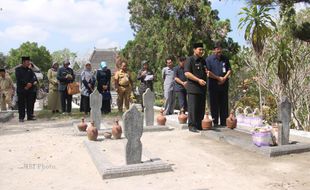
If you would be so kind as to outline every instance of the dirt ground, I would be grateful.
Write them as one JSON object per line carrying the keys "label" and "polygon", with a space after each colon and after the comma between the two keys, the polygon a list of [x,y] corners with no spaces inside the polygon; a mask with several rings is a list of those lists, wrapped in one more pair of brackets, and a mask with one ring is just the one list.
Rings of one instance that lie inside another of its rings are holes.
{"label": "dirt ground", "polygon": [[[87,190],[120,189],[144,189],[209,190],[243,189],[252,190],[260,189],[269,190],[310,190],[310,153],[296,154],[273,158],[268,158],[258,154],[250,152],[228,144],[207,139],[199,134],[190,133],[186,130],[179,130],[163,132],[144,133],[142,139],[143,146],[150,152],[156,155],[173,166],[173,172],[162,173],[142,176],[137,176],[107,180],[102,180],[83,143],[86,137],[75,136],[71,121],[65,120],[25,122],[21,124],[15,120],[0,125],[0,190],[46,190],[50,189],[61,190]],[[109,146],[113,147],[113,143],[109,142]]]}

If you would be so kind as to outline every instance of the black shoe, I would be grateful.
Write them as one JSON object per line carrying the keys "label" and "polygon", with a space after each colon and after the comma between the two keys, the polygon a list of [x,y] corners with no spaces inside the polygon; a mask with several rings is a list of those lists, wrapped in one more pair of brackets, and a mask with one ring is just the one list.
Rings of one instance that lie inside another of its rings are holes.
{"label": "black shoe", "polygon": [[37,119],[33,117],[31,118],[26,119],[29,121],[33,121]]}
{"label": "black shoe", "polygon": [[19,119],[19,122],[24,122],[24,119]]}
{"label": "black shoe", "polygon": [[196,133],[198,133],[198,130],[194,127],[189,127],[189,131]]}

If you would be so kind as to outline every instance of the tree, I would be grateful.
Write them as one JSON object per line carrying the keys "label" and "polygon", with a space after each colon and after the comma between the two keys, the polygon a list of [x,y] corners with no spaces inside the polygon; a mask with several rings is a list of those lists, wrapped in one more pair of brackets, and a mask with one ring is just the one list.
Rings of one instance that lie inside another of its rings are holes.
{"label": "tree", "polygon": [[304,20],[300,25],[296,25],[296,22],[295,17],[296,13],[294,9],[294,4],[299,3],[310,3],[310,1],[308,0],[248,0],[248,2],[249,2],[256,5],[265,5],[272,6],[270,5],[279,6],[280,8],[280,17],[282,20],[283,25],[281,26],[286,28],[288,32],[290,32],[295,38],[308,42],[310,41],[310,32],[309,27],[310,29],[310,24],[309,20]]}
{"label": "tree", "polygon": [[161,88],[161,82],[160,71],[165,64],[165,58],[170,57],[175,60],[176,57],[188,55],[192,53],[192,44],[195,42],[203,42],[207,50],[211,49],[214,41],[221,41],[228,51],[235,55],[240,46],[231,40],[226,40],[227,33],[230,31],[230,24],[229,20],[220,21],[217,10],[212,10],[210,1],[204,0],[199,1],[193,0],[173,0],[169,1],[163,0],[131,0],[128,7],[130,14],[130,24],[135,33],[135,39],[127,43],[125,47],[120,53],[121,57],[128,60],[131,70],[137,70],[141,68],[140,62],[145,59],[151,63],[150,66],[158,75],[159,82],[154,85],[157,90]]}
{"label": "tree", "polygon": [[265,41],[268,36],[272,33],[272,29],[276,27],[276,23],[272,20],[271,15],[268,13],[272,8],[264,6],[253,5],[249,7],[250,8],[246,7],[242,8],[243,11],[238,14],[241,15],[245,15],[239,20],[239,24],[238,29],[246,28],[244,37],[245,39],[246,40],[251,42],[251,44],[258,56],[262,53],[264,46]]}
{"label": "tree", "polygon": [[8,64],[11,68],[19,64],[21,64],[21,57],[24,56],[30,56],[31,59],[33,63],[39,67],[43,72],[47,72],[47,70],[51,67],[52,59],[52,58],[49,51],[43,46],[38,47],[38,44],[34,42],[26,42],[20,45],[20,47],[16,49],[11,49],[9,52],[8,58],[7,60]]}
{"label": "tree", "polygon": [[285,86],[278,76],[278,59],[275,59],[275,54],[279,54],[284,50],[278,48],[275,44],[279,43],[278,34],[275,33],[267,39],[265,46],[266,46],[262,54],[261,59],[257,59],[255,53],[250,49],[243,50],[240,55],[241,59],[245,65],[247,65],[254,74],[257,82],[267,91],[274,95],[278,103],[284,95],[288,96],[292,104],[292,114],[295,127],[299,129],[305,129],[310,130],[310,65],[310,45],[297,39],[294,39],[285,45],[289,48],[290,60],[291,64],[295,66],[290,68],[290,77],[286,79],[288,80]]}
{"label": "tree", "polygon": [[53,62],[58,62],[60,64],[67,60],[71,62],[69,63],[75,63],[75,59],[77,58],[77,54],[73,52],[72,53],[69,49],[65,48],[62,50],[60,50],[53,52],[51,56],[52,56]]}
{"label": "tree", "polygon": [[7,57],[1,52],[0,53],[0,68],[5,68],[6,66],[6,61]]}

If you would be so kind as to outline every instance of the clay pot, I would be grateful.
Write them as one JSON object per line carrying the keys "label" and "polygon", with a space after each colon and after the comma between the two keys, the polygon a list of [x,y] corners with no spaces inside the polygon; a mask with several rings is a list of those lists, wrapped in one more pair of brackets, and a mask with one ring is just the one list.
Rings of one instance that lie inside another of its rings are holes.
{"label": "clay pot", "polygon": [[164,110],[162,109],[161,108],[160,113],[157,117],[157,124],[159,125],[163,125],[164,126],[166,122],[166,118],[163,114]]}
{"label": "clay pot", "polygon": [[120,139],[122,134],[122,129],[120,125],[119,126],[119,121],[117,120],[116,119],[115,123],[112,128],[112,135],[114,138],[115,139]]}
{"label": "clay pot", "polygon": [[83,117],[81,123],[77,125],[77,126],[80,132],[81,131],[86,131],[87,127],[87,123],[86,125],[85,120]]}
{"label": "clay pot", "polygon": [[229,116],[226,120],[227,129],[228,128],[232,129],[236,128],[237,122],[237,120],[234,114],[234,111],[231,111]]}
{"label": "clay pot", "polygon": [[87,130],[87,135],[89,140],[96,141],[98,136],[98,129],[95,127],[93,122],[91,122],[91,125],[87,127],[86,132]]}
{"label": "clay pot", "polygon": [[186,115],[184,110],[183,107],[180,111],[178,118],[180,124],[184,124],[187,123],[187,115]]}
{"label": "clay pot", "polygon": [[202,121],[202,129],[204,130],[208,130],[212,128],[212,121],[209,117],[209,112],[206,112],[205,117]]}

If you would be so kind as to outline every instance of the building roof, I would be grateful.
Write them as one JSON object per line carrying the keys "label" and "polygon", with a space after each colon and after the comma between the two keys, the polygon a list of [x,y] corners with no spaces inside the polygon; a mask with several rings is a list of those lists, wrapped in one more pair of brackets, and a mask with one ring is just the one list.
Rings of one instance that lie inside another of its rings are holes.
{"label": "building roof", "polygon": [[96,70],[100,68],[99,64],[100,66],[101,61],[105,61],[107,63],[107,67],[111,70],[112,73],[114,73],[116,69],[116,58],[118,54],[118,50],[117,52],[116,48],[110,49],[97,49],[95,48],[89,59],[91,63],[93,69]]}

